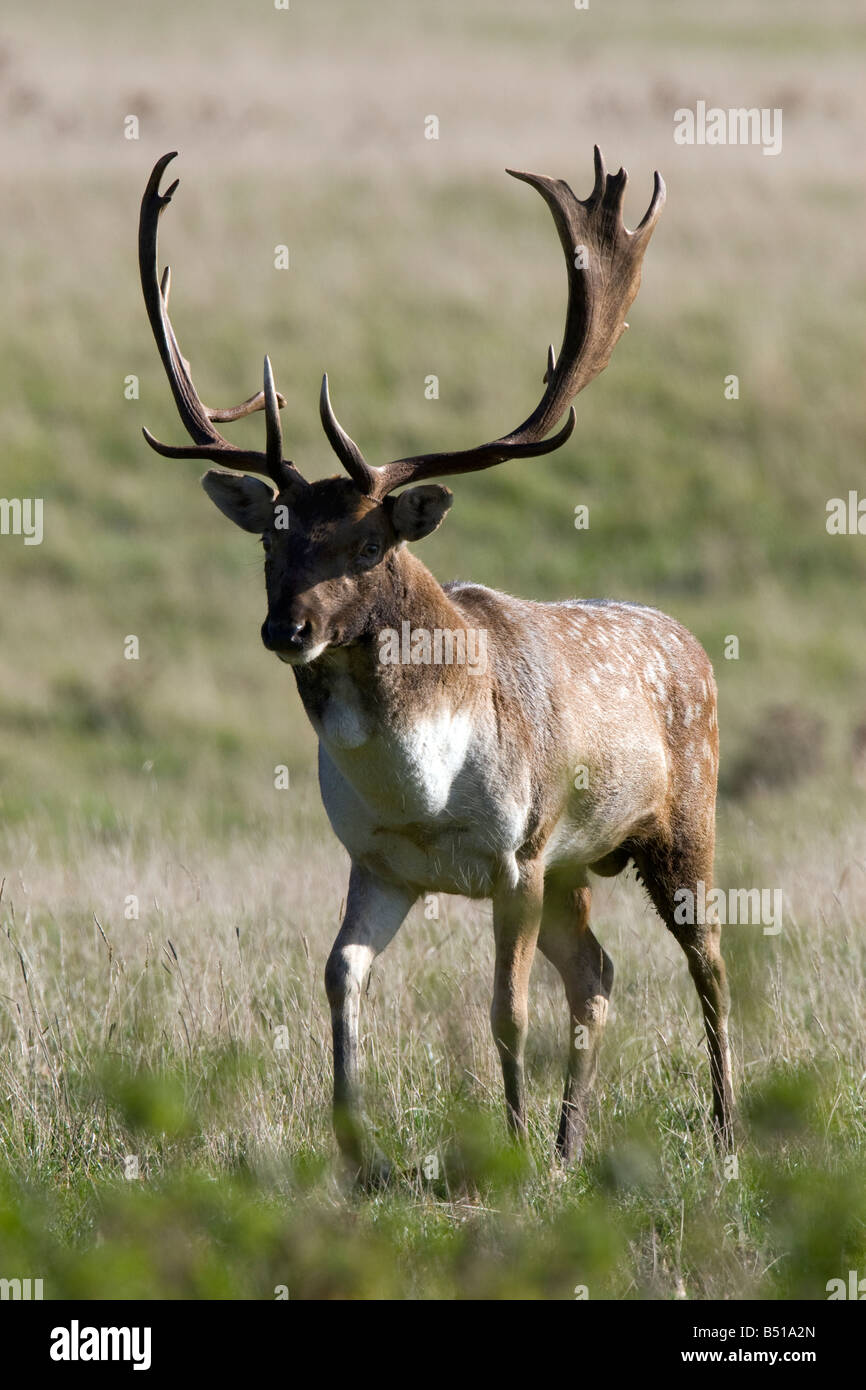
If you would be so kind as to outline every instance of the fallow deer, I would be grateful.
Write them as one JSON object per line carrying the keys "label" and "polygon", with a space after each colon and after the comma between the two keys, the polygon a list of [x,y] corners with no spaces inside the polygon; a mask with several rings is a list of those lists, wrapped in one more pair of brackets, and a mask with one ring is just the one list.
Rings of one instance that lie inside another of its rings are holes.
{"label": "fallow deer", "polygon": [[[162,456],[204,459],[269,480],[210,469],[201,484],[219,510],[263,542],[268,609],[261,633],[264,646],[291,667],[304,708],[319,738],[319,786],[331,825],[352,858],[345,915],[324,972],[333,1028],[335,1130],[343,1154],[371,1181],[389,1174],[359,1101],[359,1006],[370,967],[423,893],[450,893],[492,899],[495,946],[492,1028],[502,1067],[508,1123],[518,1137],[527,1130],[524,1072],[528,981],[536,944],[562,976],[570,1014],[570,1034],[588,1045],[571,1046],[556,1149],[563,1162],[581,1155],[613,975],[613,963],[590,930],[590,873],[612,877],[632,861],[660,915],[684,950],[702,1007],[709,1052],[715,1136],[724,1146],[731,1138],[733,1101],[727,1028],[728,996],[718,922],[678,922],[676,891],[712,883],[718,746],[715,681],[709,659],[691,632],[653,608],[610,600],[527,601],[462,580],[442,586],[406,546],[436,530],[454,500],[446,486],[425,481],[551,452],[565,444],[576,425],[572,399],[607,365],[639,286],[643,256],[663,207],[666,189],[658,172],[649,209],[633,233],[621,221],[627,174],[609,175],[596,148],[594,188],[580,201],[564,181],[508,170],[540,193],[551,210],[566,259],[569,295],[563,343],[557,359],[550,348],[541,402],[516,430],[480,447],[370,465],[334,416],[324,376],[319,407],[325,434],[347,474],[309,483],[283,454],[279,409],[283,406],[266,357],[263,390],[230,411],[210,409],[199,398],[168,317],[169,272],[158,275],[157,226],[178,184],[158,192],[170,153],[156,163],[142,200],[138,254],[146,309],[182,422],[194,444],[175,448],[144,437]],[[410,660],[383,660],[383,632],[486,636],[485,667],[431,660],[429,642],[410,646]],[[215,426],[261,409],[265,411],[266,447],[262,453],[233,446]],[[565,427],[547,437],[568,407]]]}

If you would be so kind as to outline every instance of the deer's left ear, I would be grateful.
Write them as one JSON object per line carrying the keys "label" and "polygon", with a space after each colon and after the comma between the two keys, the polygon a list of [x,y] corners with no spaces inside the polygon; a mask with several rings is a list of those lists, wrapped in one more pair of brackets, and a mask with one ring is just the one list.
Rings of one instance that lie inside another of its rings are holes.
{"label": "deer's left ear", "polygon": [[417,541],[432,533],[440,524],[453,502],[453,495],[449,489],[440,484],[418,485],[408,489],[391,501],[391,520],[399,539],[406,541]]}
{"label": "deer's left ear", "polygon": [[243,529],[261,535],[273,524],[275,503],[277,495],[272,486],[248,475],[240,476],[210,469],[201,480],[204,490],[219,509],[232,521]]}

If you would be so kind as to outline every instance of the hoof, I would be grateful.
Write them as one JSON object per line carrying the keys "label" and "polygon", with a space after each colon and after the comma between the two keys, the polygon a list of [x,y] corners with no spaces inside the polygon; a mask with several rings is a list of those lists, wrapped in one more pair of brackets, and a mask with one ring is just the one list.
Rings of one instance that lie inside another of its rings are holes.
{"label": "hoof", "polygon": [[363,1165],[357,1174],[357,1182],[360,1188],[365,1191],[379,1191],[389,1186],[393,1181],[395,1174],[391,1163],[382,1152],[377,1150]]}

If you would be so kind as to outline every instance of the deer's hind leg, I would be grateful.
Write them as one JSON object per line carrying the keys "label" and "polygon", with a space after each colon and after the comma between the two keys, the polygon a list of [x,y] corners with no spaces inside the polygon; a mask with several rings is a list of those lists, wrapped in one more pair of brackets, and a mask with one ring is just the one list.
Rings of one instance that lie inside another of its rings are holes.
{"label": "deer's hind leg", "polygon": [[611,959],[599,944],[589,927],[591,891],[587,885],[575,886],[550,878],[546,884],[538,947],[557,969],[564,983],[570,1014],[568,1066],[556,1150],[564,1163],[581,1158],[586,1132],[589,1103],[597,1071],[599,1048],[606,1018],[614,971]]}
{"label": "deer's hind leg", "polygon": [[527,863],[522,867],[517,887],[506,886],[493,897],[493,917],[495,948],[494,990],[491,1011],[491,1024],[502,1067],[508,1125],[513,1135],[521,1141],[526,1138],[526,1104],[524,1054],[528,1024],[528,989],[530,973],[538,936],[542,908],[543,872],[537,863]]}
{"label": "deer's hind leg", "polygon": [[728,1027],[730,1001],[725,966],[720,949],[721,931],[716,912],[707,911],[705,922],[676,920],[689,915],[682,906],[689,901],[681,890],[689,890],[693,905],[705,900],[699,888],[702,882],[704,893],[709,894],[713,879],[713,837],[711,832],[704,836],[692,836],[687,833],[668,835],[635,848],[634,859],[656,909],[685,952],[689,969],[701,1003],[709,1054],[713,1101],[713,1121],[716,1144],[725,1151],[733,1145],[733,1089]]}

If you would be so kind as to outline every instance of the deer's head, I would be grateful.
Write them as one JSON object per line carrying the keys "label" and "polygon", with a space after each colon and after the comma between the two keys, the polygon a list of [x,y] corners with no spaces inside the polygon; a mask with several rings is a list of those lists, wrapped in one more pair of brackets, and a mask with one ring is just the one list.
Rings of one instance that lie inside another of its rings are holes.
{"label": "deer's head", "polygon": [[[639,286],[642,258],[664,202],[664,185],[657,172],[651,206],[634,233],[623,227],[621,213],[627,174],[608,175],[596,147],[594,188],[588,199],[579,201],[565,182],[508,170],[537,189],[550,207],[566,257],[569,291],[565,331],[558,361],[550,347],[543,396],[532,414],[515,431],[485,445],[456,452],[413,456],[372,468],[335,418],[324,376],[319,409],[326,436],[348,474],[309,483],[284,456],[279,412],[286,402],[276,391],[269,360],[265,358],[263,389],[232,409],[207,408],[198,396],[168,317],[170,269],[159,278],[157,242],[158,219],[177,187],[177,180],[161,195],[159,181],[174,152],[163,156],[153,169],[142,201],[139,231],[139,261],[146,308],[179,413],[193,445],[165,446],[144,431],[148,443],[163,456],[204,459],[269,479],[210,469],[201,480],[206,492],[223,513],[244,529],[262,536],[269,612],[261,629],[265,646],[293,665],[314,662],[329,646],[351,643],[367,631],[381,585],[394,575],[389,560],[404,543],[422,539],[439,525],[454,499],[446,487],[421,480],[485,469],[511,458],[543,455],[563,445],[575,427],[574,396],[607,365]],[[263,452],[241,449],[224,438],[215,427],[261,409],[266,413],[266,447]],[[568,420],[556,435],[545,437],[568,407]]]}
{"label": "deer's head", "polygon": [[389,576],[388,559],[401,544],[422,539],[439,525],[452,502],[452,493],[442,485],[422,485],[407,489],[398,496],[375,499],[360,492],[351,479],[338,476],[300,487],[292,484],[279,490],[256,478],[210,470],[202,480],[206,492],[225,515],[245,529],[261,536],[264,551],[268,612],[261,630],[264,646],[292,665],[304,665],[318,658],[327,647],[351,644],[366,633],[377,611],[377,600],[383,579]]}

